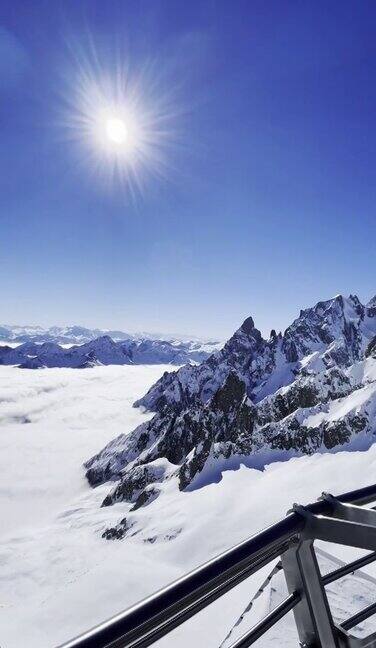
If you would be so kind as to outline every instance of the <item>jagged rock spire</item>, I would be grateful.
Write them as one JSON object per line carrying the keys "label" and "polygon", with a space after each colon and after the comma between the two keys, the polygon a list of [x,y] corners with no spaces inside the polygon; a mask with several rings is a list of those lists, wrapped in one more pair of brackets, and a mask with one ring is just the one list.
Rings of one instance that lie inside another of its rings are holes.
{"label": "jagged rock spire", "polygon": [[245,319],[241,327],[240,327],[243,332],[247,334],[249,334],[253,331],[255,327],[253,318],[250,315],[249,317]]}
{"label": "jagged rock spire", "polygon": [[[268,340],[264,340],[249,316],[221,350],[200,365],[183,367],[176,372],[166,373],[138,403],[155,412],[155,416],[132,433],[115,440],[86,464],[88,480],[95,484],[120,478],[120,483],[106,499],[106,506],[122,498],[134,501],[136,495],[145,506],[159,494],[157,482],[176,477],[180,488],[191,489],[220,478],[221,471],[244,462],[251,466],[275,456],[280,458],[332,449],[352,442],[361,431],[363,439],[372,440],[376,421],[369,415],[376,410],[376,380],[374,392],[367,386],[364,406],[359,406],[364,377],[374,374],[350,368],[358,362],[375,362],[376,318],[372,313],[373,299],[370,307],[362,305],[356,296],[344,297],[340,295],[331,300],[323,301],[303,311],[281,336],[273,329]],[[337,419],[329,414],[331,402],[339,398],[350,399],[350,406],[341,408]],[[356,407],[351,407],[352,392],[357,394]],[[163,470],[156,471],[155,461],[163,462]],[[369,406],[369,398],[375,401]]]}

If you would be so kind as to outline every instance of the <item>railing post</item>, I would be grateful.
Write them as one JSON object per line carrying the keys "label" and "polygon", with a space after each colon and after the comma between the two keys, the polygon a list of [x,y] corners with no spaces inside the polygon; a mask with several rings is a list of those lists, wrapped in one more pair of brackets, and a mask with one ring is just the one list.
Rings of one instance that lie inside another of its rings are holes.
{"label": "railing post", "polygon": [[335,628],[327,599],[313,546],[313,540],[297,540],[296,544],[291,546],[282,556],[282,564],[284,571],[288,590],[290,594],[295,591],[301,593],[301,600],[296,606],[293,611],[298,632],[300,645],[305,648],[338,648],[339,644],[337,632]]}

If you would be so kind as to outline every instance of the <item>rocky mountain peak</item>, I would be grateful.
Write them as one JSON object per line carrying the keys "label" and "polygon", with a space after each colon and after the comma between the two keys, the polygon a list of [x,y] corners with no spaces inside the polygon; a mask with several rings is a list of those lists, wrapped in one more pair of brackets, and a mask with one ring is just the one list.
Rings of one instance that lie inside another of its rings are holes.
{"label": "rocky mountain peak", "polygon": [[369,317],[376,317],[376,295],[370,299],[366,305],[366,310]]}
{"label": "rocky mountain peak", "polygon": [[113,339],[108,335],[103,335],[99,337],[92,341],[87,343],[87,346],[96,348],[100,347],[115,348],[117,347],[117,345]]}
{"label": "rocky mountain peak", "polygon": [[[176,478],[181,489],[198,488],[221,478],[222,471],[236,467],[242,462],[250,466],[259,467],[270,461],[316,452],[331,451],[340,447],[364,447],[373,442],[376,424],[376,318],[372,314],[373,303],[364,307],[355,295],[345,297],[339,295],[302,311],[282,335],[272,330],[269,340],[264,340],[251,318],[247,319],[222,348],[198,366],[185,366],[174,372],[164,374],[136,404],[155,412],[154,417],[131,433],[112,442],[86,464],[88,478],[93,485],[118,479],[119,483],[106,499],[106,505],[119,501],[134,501],[136,491],[139,505],[147,505],[160,494],[159,481]],[[163,471],[155,471],[155,461],[163,462]]]}
{"label": "rocky mountain peak", "polygon": [[253,317],[249,316],[250,317],[246,318],[240,328],[240,330],[244,332],[245,334],[250,335],[253,331],[255,328]]}

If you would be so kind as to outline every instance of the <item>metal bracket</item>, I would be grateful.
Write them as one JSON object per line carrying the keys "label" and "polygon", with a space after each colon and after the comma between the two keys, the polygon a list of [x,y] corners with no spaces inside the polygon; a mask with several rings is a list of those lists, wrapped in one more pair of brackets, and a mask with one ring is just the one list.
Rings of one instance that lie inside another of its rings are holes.
{"label": "metal bracket", "polygon": [[339,648],[339,643],[333,621],[313,546],[313,540],[309,539],[298,542],[297,546],[291,548],[282,555],[282,564],[284,571],[288,590],[290,594],[295,591],[301,595],[300,601],[293,610],[301,646],[329,648]]}
{"label": "metal bracket", "polygon": [[306,519],[310,519],[315,516],[314,515],[309,509],[304,506],[297,503],[292,504],[292,508],[287,511],[287,514],[294,513],[295,513],[301,516]]}
{"label": "metal bracket", "polygon": [[351,522],[373,526],[376,526],[376,511],[373,509],[367,509],[359,506],[348,504],[344,504],[332,495],[324,492],[319,499],[326,501],[329,503],[332,509],[332,515],[337,518]]}
{"label": "metal bracket", "polygon": [[299,635],[301,646],[321,646],[321,648],[376,648],[376,633],[362,639],[351,636],[344,627],[334,624],[322,580],[313,546],[316,539],[359,548],[376,550],[376,511],[353,505],[344,504],[329,493],[323,493],[320,498],[330,505],[330,515],[316,515],[302,505],[295,503],[289,513],[293,512],[304,518],[304,527],[300,534],[300,541],[296,547],[291,547],[282,559],[288,590],[301,592],[301,601],[294,610],[295,619]]}

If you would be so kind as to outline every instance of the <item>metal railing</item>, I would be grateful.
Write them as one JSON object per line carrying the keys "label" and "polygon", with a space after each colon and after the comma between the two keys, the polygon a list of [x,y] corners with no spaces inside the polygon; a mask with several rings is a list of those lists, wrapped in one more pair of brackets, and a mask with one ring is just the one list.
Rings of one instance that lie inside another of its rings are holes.
{"label": "metal railing", "polygon": [[[376,612],[376,590],[374,603],[339,625],[334,622],[325,591],[325,586],[376,560],[376,511],[361,507],[376,501],[376,484],[335,497],[324,493],[318,501],[304,507],[296,504],[285,518],[230,549],[123,612],[65,644],[62,648],[146,648],[186,621],[267,564],[280,557],[289,593],[288,597],[262,620],[231,644],[231,648],[248,648],[285,615],[293,609],[300,645],[305,648],[376,648],[376,632],[360,640],[348,632]],[[313,546],[315,539],[327,541],[362,549],[373,550],[369,554],[324,576],[321,576]]]}

